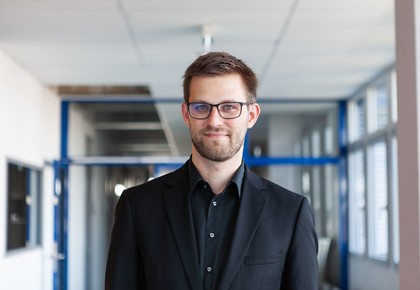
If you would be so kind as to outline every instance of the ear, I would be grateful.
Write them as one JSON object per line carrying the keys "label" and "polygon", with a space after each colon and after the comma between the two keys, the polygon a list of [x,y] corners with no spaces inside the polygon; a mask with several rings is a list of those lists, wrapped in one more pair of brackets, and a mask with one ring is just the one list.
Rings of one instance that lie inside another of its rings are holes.
{"label": "ear", "polygon": [[188,110],[188,106],[185,102],[183,103],[182,104],[182,114],[183,120],[185,124],[189,129],[190,122]]}
{"label": "ear", "polygon": [[256,122],[260,114],[260,106],[256,103],[252,104],[250,104],[249,107],[248,121],[247,124],[248,129],[252,128]]}

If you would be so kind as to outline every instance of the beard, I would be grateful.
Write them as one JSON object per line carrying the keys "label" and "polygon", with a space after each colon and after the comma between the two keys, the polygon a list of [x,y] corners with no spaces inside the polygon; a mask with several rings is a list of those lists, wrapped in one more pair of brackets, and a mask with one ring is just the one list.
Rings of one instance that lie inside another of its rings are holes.
{"label": "beard", "polygon": [[[200,130],[195,130],[190,127],[190,133],[192,142],[195,148],[199,154],[203,157],[212,161],[221,162],[226,161],[232,158],[242,148],[245,138],[246,130],[241,131],[233,134],[222,129],[218,128],[214,128],[209,126],[204,129]],[[211,140],[209,141],[203,138],[204,134],[209,132],[216,133],[225,133],[227,137],[222,140]]]}

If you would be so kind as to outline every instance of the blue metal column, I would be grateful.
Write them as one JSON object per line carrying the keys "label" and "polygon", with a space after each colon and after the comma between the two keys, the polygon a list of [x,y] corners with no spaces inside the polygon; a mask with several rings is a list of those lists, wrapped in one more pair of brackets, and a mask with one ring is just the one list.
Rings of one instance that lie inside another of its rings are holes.
{"label": "blue metal column", "polygon": [[347,164],[347,126],[346,122],[347,118],[347,103],[344,101],[340,101],[339,104],[338,129],[339,147],[340,152],[339,171],[339,206],[340,224],[339,241],[340,263],[341,290],[348,290],[348,197]]}
{"label": "blue metal column", "polygon": [[56,265],[53,279],[54,286],[54,290],[67,290],[68,260],[68,186],[68,161],[68,119],[69,101],[62,101],[61,106],[61,137],[60,160],[55,162],[54,163],[54,191],[55,195],[54,218],[54,240],[56,244]]}

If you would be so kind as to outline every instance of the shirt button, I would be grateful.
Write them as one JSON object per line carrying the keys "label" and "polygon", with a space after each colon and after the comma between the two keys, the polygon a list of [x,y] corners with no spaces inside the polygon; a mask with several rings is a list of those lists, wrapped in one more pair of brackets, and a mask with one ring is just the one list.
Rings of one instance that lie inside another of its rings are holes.
{"label": "shirt button", "polygon": [[213,206],[217,206],[217,201],[213,201],[212,204]]}
{"label": "shirt button", "polygon": [[211,272],[212,270],[212,268],[211,267],[207,267],[206,271],[207,269],[207,272]]}
{"label": "shirt button", "polygon": [[211,233],[209,234],[210,238],[214,238],[215,234],[214,236],[214,233]]}

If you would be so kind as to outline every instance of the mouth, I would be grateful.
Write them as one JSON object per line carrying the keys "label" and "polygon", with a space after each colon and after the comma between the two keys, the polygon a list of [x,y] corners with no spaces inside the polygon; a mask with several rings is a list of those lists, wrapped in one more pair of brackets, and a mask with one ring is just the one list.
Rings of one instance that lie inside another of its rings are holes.
{"label": "mouth", "polygon": [[214,132],[204,132],[204,136],[208,137],[209,138],[224,138],[228,136],[228,134],[224,132],[216,132],[212,131]]}

